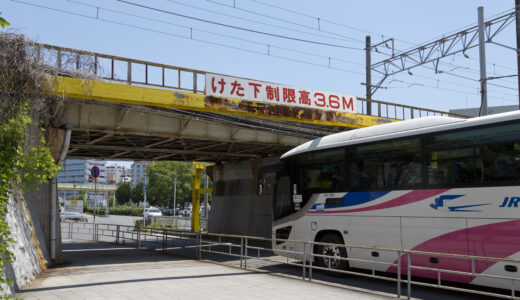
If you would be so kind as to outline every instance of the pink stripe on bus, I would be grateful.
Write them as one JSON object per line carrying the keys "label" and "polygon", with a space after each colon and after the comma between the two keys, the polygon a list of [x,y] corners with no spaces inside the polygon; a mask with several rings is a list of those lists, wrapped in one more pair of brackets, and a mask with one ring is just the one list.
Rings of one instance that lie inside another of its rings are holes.
{"label": "pink stripe on bus", "polygon": [[[433,252],[501,258],[506,258],[520,251],[520,220],[515,220],[484,225],[463,229],[448,233],[424,242],[410,250],[418,251]],[[425,255],[411,254],[411,261],[413,266],[429,267],[436,268],[467,272],[471,272],[471,259],[446,257],[431,255]],[[477,277],[455,274],[441,273],[441,279],[446,280],[464,283],[470,283]],[[484,272],[497,262],[491,261],[475,261],[475,273],[479,274]],[[437,272],[412,269],[412,276],[417,276],[437,279]],[[407,261],[407,255],[401,256],[401,272],[406,275]],[[397,267],[390,267],[387,272],[397,273]],[[438,263],[432,263],[429,258],[433,256],[438,259]],[[393,262],[397,264],[397,260]]]}
{"label": "pink stripe on bus", "polygon": [[430,190],[415,190],[394,199],[379,204],[361,208],[344,210],[322,211],[321,212],[315,211],[309,211],[308,214],[316,214],[347,213],[368,211],[384,209],[400,206],[423,200],[437,195],[445,192],[450,189],[432,189]]}

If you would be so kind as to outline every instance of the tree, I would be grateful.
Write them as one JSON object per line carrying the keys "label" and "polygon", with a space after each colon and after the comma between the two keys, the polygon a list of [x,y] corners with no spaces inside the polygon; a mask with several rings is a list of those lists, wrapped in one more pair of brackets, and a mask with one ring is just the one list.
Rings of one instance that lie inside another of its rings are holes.
{"label": "tree", "polygon": [[178,204],[183,204],[187,202],[191,202],[192,186],[192,162],[163,161],[150,164],[146,168],[146,173],[149,179],[149,183],[147,187],[147,199],[151,205],[164,207],[167,206],[173,207],[174,189],[174,178],[178,178],[176,191],[177,191],[176,199]]}
{"label": "tree", "polygon": [[124,183],[118,187],[115,193],[117,204],[121,205],[129,202],[131,197],[132,189],[129,183]]}
{"label": "tree", "polygon": [[[5,26],[10,26],[11,24],[7,22],[4,18],[0,17],[0,26],[3,28],[7,27]],[[1,12],[0,14],[1,16]]]}
{"label": "tree", "polygon": [[131,200],[136,203],[144,201],[143,184],[144,183],[140,182],[131,190]]}

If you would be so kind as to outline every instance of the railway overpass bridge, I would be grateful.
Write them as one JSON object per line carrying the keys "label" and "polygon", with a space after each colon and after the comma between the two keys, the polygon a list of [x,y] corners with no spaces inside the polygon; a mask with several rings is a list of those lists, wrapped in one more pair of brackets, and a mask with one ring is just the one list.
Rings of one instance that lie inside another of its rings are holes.
{"label": "railway overpass bridge", "polygon": [[[34,44],[36,55],[43,58],[56,75],[50,92],[64,100],[55,107],[54,128],[71,127],[72,133],[67,157],[80,157],[143,160],[176,160],[220,162],[256,158],[279,154],[310,139],[340,131],[431,115],[451,115],[446,112],[354,97],[357,111],[346,111],[290,105],[286,103],[253,101],[238,97],[218,97],[206,92],[208,72],[84,51],[41,44]],[[366,114],[368,104],[372,107],[372,115]]]}
{"label": "railway overpass bridge", "polygon": [[[451,115],[445,112],[329,93],[300,90],[272,83],[262,82],[173,66],[42,44],[33,44],[31,53],[43,60],[50,70],[52,84],[48,91],[59,99],[53,108],[54,117],[48,130],[48,142],[55,157],[62,157],[134,160],[172,160],[212,162],[216,164],[210,173],[214,182],[212,216],[209,226],[210,230],[228,233],[262,236],[271,234],[271,205],[256,196],[256,172],[263,164],[276,161],[281,154],[293,147],[312,139],[336,132],[431,115]],[[46,235],[52,236],[50,223],[58,224],[56,219],[44,214],[40,219]],[[55,198],[56,181],[48,188],[51,211],[56,211]],[[222,93],[225,81],[234,84],[232,90]],[[49,248],[60,250],[60,242],[58,237],[56,244],[50,243]],[[263,94],[264,101],[257,101],[257,93]],[[251,97],[247,98],[247,87],[251,87]],[[369,105],[373,114],[365,114]]]}

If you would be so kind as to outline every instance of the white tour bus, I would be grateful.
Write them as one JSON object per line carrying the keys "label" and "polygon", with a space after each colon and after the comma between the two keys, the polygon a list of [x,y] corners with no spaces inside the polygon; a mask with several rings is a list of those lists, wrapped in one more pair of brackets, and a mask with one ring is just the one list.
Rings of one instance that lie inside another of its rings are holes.
{"label": "white tour bus", "polygon": [[[428,117],[343,132],[316,139],[295,148],[283,155],[280,164],[263,167],[259,175],[259,194],[272,193],[274,200],[272,237],[289,241],[276,241],[273,246],[275,250],[291,250],[302,252],[303,245],[290,240],[323,242],[397,249],[503,258],[520,258],[520,111],[470,119],[439,117]],[[397,263],[396,253],[369,249],[316,246],[314,250],[316,254]],[[412,265],[471,272],[472,264],[469,259],[437,256],[411,255]],[[520,276],[517,264],[490,261],[475,261],[475,274],[489,274],[509,276]],[[442,280],[506,288],[511,288],[511,281],[483,277],[443,273]],[[322,266],[340,269],[349,267],[371,269],[373,264],[353,260],[325,259],[316,257],[315,261]],[[437,272],[413,270],[412,275],[437,279]],[[376,271],[396,273],[398,268],[375,263]],[[285,252],[277,251],[281,255],[302,259],[302,255],[289,255]],[[406,256],[401,258],[403,274],[406,271]]]}

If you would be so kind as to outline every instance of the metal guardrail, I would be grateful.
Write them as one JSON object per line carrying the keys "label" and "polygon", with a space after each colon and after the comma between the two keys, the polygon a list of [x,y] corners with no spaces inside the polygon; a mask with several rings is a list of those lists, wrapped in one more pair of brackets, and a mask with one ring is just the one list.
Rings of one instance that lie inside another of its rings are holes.
{"label": "metal guardrail", "polygon": [[[411,299],[412,286],[422,286],[508,299],[517,299],[515,292],[515,284],[519,282],[520,278],[475,273],[475,262],[490,261],[520,265],[520,259],[508,259],[415,251],[408,250],[337,244],[290,240],[270,239],[258,237],[209,233],[205,232],[200,233],[164,228],[139,228],[121,225],[66,222],[62,222],[62,237],[70,239],[84,239],[118,243],[135,242],[136,248],[140,248],[144,246],[159,249],[165,253],[169,251],[182,249],[190,251],[196,259],[201,259],[203,253],[223,255],[240,258],[240,268],[248,269],[248,262],[254,261],[264,261],[277,264],[281,263],[302,268],[302,280],[313,281],[313,270],[320,270],[360,276],[394,282],[396,286],[396,295],[400,298],[402,294],[402,285],[406,285],[406,296]],[[345,257],[340,260],[355,261],[371,264],[372,268],[371,272],[358,271],[353,269],[339,270],[317,266],[313,264],[314,259],[322,257],[330,261],[331,257],[318,254],[314,250],[316,245],[335,246],[347,249],[365,249],[373,251],[393,252],[396,258],[394,263],[372,260]],[[511,282],[510,294],[475,289],[450,285],[443,282],[442,276],[446,274],[504,280]],[[471,263],[471,272],[467,272],[413,265],[412,256],[422,255],[468,259]],[[259,242],[271,244],[275,241],[287,241],[301,244],[303,251],[285,250],[275,250],[279,253],[302,256],[303,261],[275,255],[272,247],[258,246]],[[421,281],[414,278],[414,270],[428,271],[437,273],[437,284]],[[383,265],[387,267],[397,267],[397,274],[384,274],[375,271],[375,265]],[[402,256],[407,258],[406,268],[402,269]]]}
{"label": "metal guardrail", "polygon": [[[206,71],[185,68],[152,62],[116,56],[38,43],[33,43],[28,46],[33,50],[29,52],[48,65],[64,71],[72,72],[71,77],[76,72],[95,76],[96,78],[123,83],[163,88],[191,92],[197,94],[204,94]],[[371,115],[381,117],[401,120],[412,119],[425,116],[446,116],[462,118],[469,118],[468,116],[436,110],[375,100],[369,100],[362,98],[358,98],[359,114],[367,114],[367,106],[371,106]]]}
{"label": "metal guardrail", "polygon": [[[164,216],[160,217],[153,217],[151,221],[151,226],[158,228],[163,228],[179,230],[191,231],[191,217],[173,216]],[[208,219],[201,217],[199,222],[201,231],[206,231],[208,228]]]}

